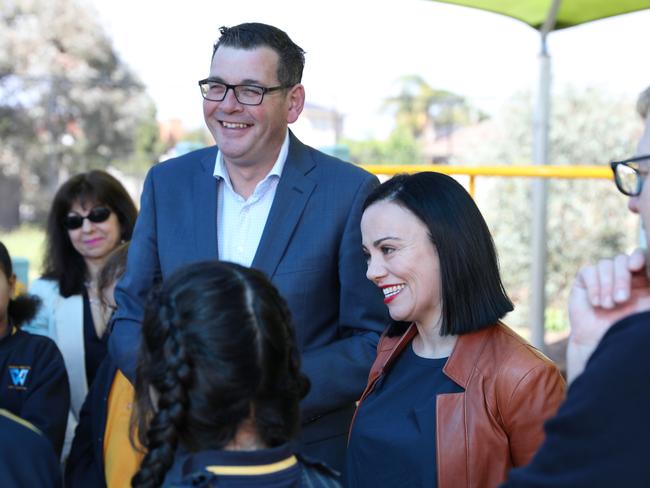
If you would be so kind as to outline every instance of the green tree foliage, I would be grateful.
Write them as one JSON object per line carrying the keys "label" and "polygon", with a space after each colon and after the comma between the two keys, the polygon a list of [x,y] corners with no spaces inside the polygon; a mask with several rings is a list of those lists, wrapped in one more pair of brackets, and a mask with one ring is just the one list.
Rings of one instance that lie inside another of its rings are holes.
{"label": "green tree foliage", "polygon": [[472,109],[464,98],[450,91],[432,88],[420,75],[408,75],[398,79],[399,89],[399,94],[386,100],[384,104],[386,108],[394,110],[397,126],[408,128],[415,139],[419,139],[424,133],[427,127],[433,128],[437,132],[449,133],[456,126],[469,124],[476,117],[482,118],[484,115]]}
{"label": "green tree foliage", "polygon": [[484,119],[485,115],[468,104],[464,98],[452,92],[433,88],[419,75],[407,75],[398,80],[399,92],[397,96],[386,99],[383,109],[395,113],[395,128],[386,140],[371,140],[359,141],[347,140],[341,141],[349,147],[352,162],[362,164],[425,164],[428,160],[424,148],[424,141],[427,135],[448,135],[456,128]]}
{"label": "green tree foliage", "polygon": [[[557,328],[559,323],[566,322],[566,306],[571,285],[577,271],[582,265],[632,248],[638,238],[638,220],[632,217],[626,207],[626,198],[617,192],[611,180],[549,180],[547,240],[548,257],[547,278],[547,324]],[[632,155],[640,124],[635,113],[633,101],[610,96],[596,88],[582,90],[567,88],[554,96],[550,140],[550,163],[560,165],[606,165],[610,159]],[[477,183],[477,200],[492,230],[500,257],[501,270],[507,290],[515,301],[517,310],[507,321],[517,326],[527,326],[530,273],[530,246],[532,213],[531,180],[522,178],[481,178]],[[532,101],[529,95],[518,95],[493,121],[493,138],[460,149],[456,161],[467,164],[532,164]]]}
{"label": "green tree foliage", "polygon": [[213,145],[214,141],[211,134],[205,127],[201,127],[185,132],[180,139],[182,141],[202,143],[206,146]]}
{"label": "green tree foliage", "polygon": [[77,0],[4,0],[0,5],[0,136],[3,145],[0,151],[0,168],[5,175],[19,175],[25,190],[23,202],[33,206],[38,213],[47,207],[50,198],[61,181],[73,173],[92,168],[104,168],[111,164],[147,165],[156,160],[159,148],[154,106],[143,85],[117,55],[109,39],[86,6]]}
{"label": "green tree foliage", "polygon": [[342,144],[348,145],[351,161],[357,164],[421,164],[423,161],[423,157],[421,145],[413,136],[411,132],[404,126],[398,125],[386,140],[378,140],[374,139],[361,141],[347,140],[341,140]]}

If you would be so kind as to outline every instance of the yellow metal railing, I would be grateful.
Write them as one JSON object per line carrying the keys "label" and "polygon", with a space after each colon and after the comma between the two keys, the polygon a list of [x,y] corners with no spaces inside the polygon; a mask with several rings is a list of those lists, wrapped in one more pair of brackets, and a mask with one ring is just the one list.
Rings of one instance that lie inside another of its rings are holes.
{"label": "yellow metal railing", "polygon": [[362,165],[363,168],[372,173],[391,176],[400,173],[412,173],[426,171],[433,171],[453,175],[469,175],[469,192],[473,197],[475,193],[475,180],[476,176],[495,177],[527,177],[573,179],[612,179],[613,175],[609,166],[553,166],[549,165],[491,166],[467,166],[445,165]]}

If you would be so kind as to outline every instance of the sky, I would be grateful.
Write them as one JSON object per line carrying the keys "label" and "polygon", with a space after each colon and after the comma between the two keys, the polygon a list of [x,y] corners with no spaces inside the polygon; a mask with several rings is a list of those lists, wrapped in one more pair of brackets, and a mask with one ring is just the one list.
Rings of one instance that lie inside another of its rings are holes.
{"label": "sky", "polygon": [[[148,0],[81,0],[93,7],[121,57],[144,82],[157,105],[159,121],[177,117],[189,129],[203,127],[202,105],[197,81],[208,75],[211,53],[220,26],[256,21],[272,24],[286,31],[292,39],[306,51],[306,65],[303,77],[308,103],[334,109],[345,115],[344,134],[352,138],[384,137],[391,128],[391,117],[382,108],[383,100],[398,93],[398,77],[418,73],[433,87],[458,93],[483,110],[494,114],[516,92],[536,90],[538,74],[539,33],[526,25],[510,18],[482,11],[424,0],[330,0],[326,2],[287,0],[250,0],[243,2],[220,0],[184,0],[180,3]],[[650,14],[650,10],[598,21],[552,33],[549,37],[554,90],[569,85],[576,87],[600,87],[616,95],[623,94],[633,98],[650,83]]]}

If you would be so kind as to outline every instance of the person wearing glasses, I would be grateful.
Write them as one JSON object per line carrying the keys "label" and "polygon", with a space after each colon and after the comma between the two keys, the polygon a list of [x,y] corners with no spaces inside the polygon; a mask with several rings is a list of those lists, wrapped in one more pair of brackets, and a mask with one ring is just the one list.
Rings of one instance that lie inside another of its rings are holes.
{"label": "person wearing glasses", "polygon": [[47,222],[43,277],[30,284],[30,293],[41,298],[42,306],[35,318],[24,327],[25,331],[48,336],[54,340],[63,355],[70,384],[70,408],[63,454],[64,458],[69,451],[82,404],[97,370],[107,351],[106,325],[110,314],[102,304],[98,286],[98,274],[109,254],[121,243],[130,240],[137,214],[135,204],[120,182],[105,171],[94,170],[73,176],[60,187],[53,200]]}
{"label": "person wearing glasses", "polygon": [[298,348],[301,353],[303,368],[313,387],[302,403],[302,451],[340,470],[345,466],[346,433],[358,398],[363,390],[380,332],[389,321],[380,293],[366,280],[359,225],[364,198],[378,183],[376,177],[353,165],[333,158],[304,144],[287,128],[300,117],[305,100],[305,89],[301,83],[305,52],[278,28],[258,22],[220,28],[221,36],[213,49],[209,75],[199,83],[205,121],[217,144],[153,166],[147,175],[142,193],[141,210],[133,235],[126,272],[114,290],[118,307],[108,349],[120,368],[132,382],[146,298],[158,276],[164,279],[181,266],[201,260],[220,259],[260,270],[272,281],[288,304],[296,330]]}
{"label": "person wearing glasses", "polygon": [[[545,425],[546,440],[528,466],[511,471],[509,481],[502,488],[545,487],[568,487],[575,488],[623,486],[627,488],[647,487],[650,483],[650,464],[648,460],[650,393],[648,382],[650,375],[650,283],[647,277],[647,260],[644,250],[638,250],[628,255],[623,254],[582,268],[574,281],[569,304],[571,331],[567,353],[568,376],[572,382],[566,399],[556,416]],[[650,185],[645,183],[650,167],[650,86],[640,96],[637,107],[645,123],[645,129],[637,148],[638,157],[611,163],[617,189],[629,198],[628,207],[634,213],[639,214],[647,243],[650,238]]]}

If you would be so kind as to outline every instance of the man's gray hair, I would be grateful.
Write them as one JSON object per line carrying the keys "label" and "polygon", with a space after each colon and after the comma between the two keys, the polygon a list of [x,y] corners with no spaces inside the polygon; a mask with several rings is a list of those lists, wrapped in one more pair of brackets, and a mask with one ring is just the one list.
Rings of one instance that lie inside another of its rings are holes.
{"label": "man's gray hair", "polygon": [[645,90],[641,92],[638,98],[636,106],[638,112],[641,118],[645,120],[648,116],[648,113],[650,109],[650,85]]}

